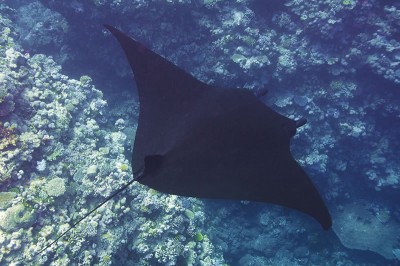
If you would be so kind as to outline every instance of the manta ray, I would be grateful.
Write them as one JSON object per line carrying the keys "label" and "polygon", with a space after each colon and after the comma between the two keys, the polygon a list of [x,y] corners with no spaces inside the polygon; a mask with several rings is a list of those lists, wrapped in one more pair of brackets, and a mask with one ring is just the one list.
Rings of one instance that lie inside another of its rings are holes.
{"label": "manta ray", "polygon": [[202,82],[137,41],[111,25],[104,25],[118,41],[125,53],[133,72],[137,87],[140,105],[139,117],[132,158],[133,179],[106,199],[99,205],[75,223],[64,233],[42,250],[46,249],[102,205],[136,181],[157,191],[180,196],[215,199],[244,200],[271,203],[297,210],[314,218],[326,230],[331,229],[332,221],[329,212],[323,200],[307,174],[293,157],[290,151],[290,140],[296,133],[296,129],[305,124],[306,119],[294,120],[279,114],[267,106],[255,95],[246,89],[231,89],[210,85]]}
{"label": "manta ray", "polygon": [[161,192],[176,195],[203,198],[245,200],[273,203],[298,210],[311,216],[319,222],[324,229],[329,229],[332,223],[327,207],[306,173],[294,159],[290,151],[290,140],[296,132],[296,128],[306,123],[303,119],[296,121],[283,116],[272,110],[248,90],[221,88],[204,83],[117,29],[109,25],[104,26],[115,36],[125,53],[133,72],[137,86],[140,105],[138,126],[134,143],[132,162],[132,169],[143,169],[143,174],[136,180],[142,184]]}

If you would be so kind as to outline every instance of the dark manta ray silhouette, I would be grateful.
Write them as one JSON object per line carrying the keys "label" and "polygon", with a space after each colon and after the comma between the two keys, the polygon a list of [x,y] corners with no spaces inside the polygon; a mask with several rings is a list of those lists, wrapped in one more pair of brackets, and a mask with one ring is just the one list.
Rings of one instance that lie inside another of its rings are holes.
{"label": "dark manta ray silhouette", "polygon": [[311,215],[326,229],[331,228],[331,217],[321,197],[308,176],[291,155],[289,146],[291,137],[295,134],[296,128],[304,124],[304,120],[296,121],[282,116],[265,105],[255,96],[247,90],[219,88],[205,84],[112,26],[106,25],[107,29],[116,37],[125,52],[134,74],[138,90],[140,105],[139,121],[133,150],[132,169],[144,169],[143,174],[137,181],[156,190],[175,195],[205,198],[260,201],[282,205]]}
{"label": "dark manta ray silhouette", "polygon": [[138,90],[140,105],[139,121],[133,151],[132,168],[141,170],[128,183],[106,199],[98,206],[78,221],[43,250],[50,246],[94,211],[135,181],[162,192],[183,196],[220,199],[249,200],[277,204],[306,213],[318,221],[324,229],[329,229],[332,223],[330,214],[320,195],[305,172],[291,155],[289,146],[291,137],[296,133],[296,129],[306,123],[305,118],[297,121],[282,116],[265,105],[255,96],[247,90],[221,88],[205,84],[112,26],[104,26],[116,37],[125,52],[134,74]]}

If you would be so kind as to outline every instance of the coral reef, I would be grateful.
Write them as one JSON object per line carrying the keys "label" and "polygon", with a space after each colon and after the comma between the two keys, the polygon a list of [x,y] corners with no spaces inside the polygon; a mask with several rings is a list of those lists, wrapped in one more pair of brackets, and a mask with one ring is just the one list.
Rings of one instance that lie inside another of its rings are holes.
{"label": "coral reef", "polygon": [[65,53],[61,55],[61,51],[65,49],[65,37],[68,30],[68,24],[65,18],[59,13],[47,8],[39,1],[34,1],[17,9],[16,29],[19,35],[18,42],[31,52],[37,53],[46,51],[47,52],[58,53],[56,60],[61,63],[67,59],[65,58],[61,58],[62,56],[67,57]]}
{"label": "coral reef", "polygon": [[[325,0],[321,1],[203,0],[171,0],[15,1],[6,0],[0,8],[0,265],[8,265],[18,260],[34,259],[38,265],[183,265],[323,265],[388,265],[400,258],[398,242],[400,211],[393,203],[393,194],[398,195],[400,166],[396,149],[400,144],[398,136],[400,105],[400,61],[398,31],[400,27],[400,6],[398,2],[383,1]],[[101,208],[63,239],[40,256],[35,254],[82,216],[132,177],[129,158],[136,127],[138,104],[130,91],[118,89],[131,87],[131,83],[119,82],[132,75],[121,57],[116,55],[109,34],[101,29],[99,22],[107,20],[120,27],[201,80],[213,84],[255,90],[266,87],[269,93],[263,100],[276,110],[294,119],[305,117],[310,121],[299,130],[293,141],[295,157],[307,170],[333,210],[334,230],[345,247],[330,236],[321,233],[304,217],[272,207],[262,207],[253,203],[218,203],[165,195],[136,184]],[[355,255],[344,247],[371,251],[383,257],[369,260]]]}

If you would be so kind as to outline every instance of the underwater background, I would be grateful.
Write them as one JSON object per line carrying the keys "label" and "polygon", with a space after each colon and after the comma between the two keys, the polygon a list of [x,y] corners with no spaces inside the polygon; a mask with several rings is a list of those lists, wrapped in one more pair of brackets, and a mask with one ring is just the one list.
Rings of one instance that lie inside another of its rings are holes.
{"label": "underwater background", "polygon": [[[0,2],[0,265],[253,265],[400,265],[400,2],[385,0],[105,0],[44,0],[40,1],[4,0]],[[45,252],[36,254],[83,215],[132,178],[130,156],[138,118],[138,100],[130,68],[117,42],[103,26],[104,22],[116,26],[206,83],[233,88],[269,89],[263,101],[276,111],[293,119],[304,117],[309,120],[292,140],[292,153],[311,178],[325,200],[333,217],[333,230],[325,231],[310,217],[282,207],[260,203],[197,199],[165,195],[135,182],[124,192],[103,206]]]}

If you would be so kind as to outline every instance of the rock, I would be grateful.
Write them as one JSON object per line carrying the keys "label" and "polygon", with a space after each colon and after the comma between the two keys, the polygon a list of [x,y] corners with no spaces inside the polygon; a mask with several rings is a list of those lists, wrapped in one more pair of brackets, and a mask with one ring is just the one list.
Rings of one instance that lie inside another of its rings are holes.
{"label": "rock", "polygon": [[92,176],[96,175],[98,170],[97,165],[90,165],[87,169],[87,171],[86,172],[88,176]]}
{"label": "rock", "polygon": [[398,237],[400,234],[400,224],[393,219],[383,222],[378,219],[377,215],[372,212],[368,207],[360,203],[352,203],[344,205],[342,212],[337,210],[333,214],[333,229],[343,245],[348,248],[362,250],[369,250],[379,254],[388,259],[394,259],[395,257],[393,251],[398,245]]}
{"label": "rock", "polygon": [[31,211],[26,209],[22,203],[20,203],[10,207],[5,211],[1,211],[0,214],[0,226],[3,230],[10,231],[14,231],[18,228],[23,227],[28,227],[33,221],[35,217],[35,213]]}

